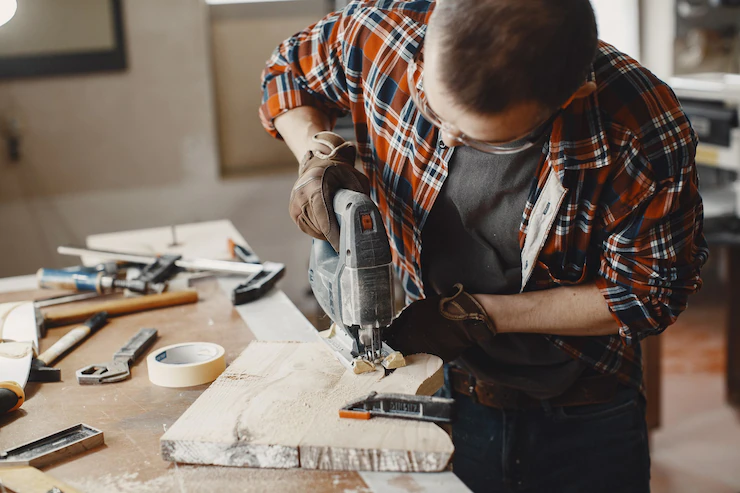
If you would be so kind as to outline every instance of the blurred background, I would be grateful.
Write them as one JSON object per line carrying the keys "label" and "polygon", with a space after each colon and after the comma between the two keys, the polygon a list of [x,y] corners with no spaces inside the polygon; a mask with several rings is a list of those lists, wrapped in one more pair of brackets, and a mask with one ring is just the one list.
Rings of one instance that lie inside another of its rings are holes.
{"label": "blurred background", "polygon": [[[262,258],[287,264],[287,274],[280,286],[309,318],[317,312],[306,277],[309,240],[289,221],[287,203],[297,164],[287,149],[262,131],[257,115],[260,97],[259,77],[266,60],[278,42],[348,2],[323,0],[0,0],[0,20],[15,12],[0,32],[0,278],[28,274],[41,267],[60,267],[76,261],[56,254],[58,244],[81,244],[92,234],[229,218]],[[653,379],[653,470],[655,491],[740,492],[740,423],[732,405],[740,402],[740,300],[733,285],[740,258],[736,179],[740,166],[740,0],[592,0],[598,18],[601,38],[634,57],[674,87],[702,141],[698,154],[712,258],[704,271],[705,286],[681,320],[653,343],[649,365]],[[351,137],[351,127],[340,121],[340,130]]]}

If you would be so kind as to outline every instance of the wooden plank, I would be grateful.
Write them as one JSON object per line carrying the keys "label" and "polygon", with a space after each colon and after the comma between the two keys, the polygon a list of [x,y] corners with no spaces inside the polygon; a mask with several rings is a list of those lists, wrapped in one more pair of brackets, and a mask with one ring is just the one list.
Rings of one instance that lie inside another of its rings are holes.
{"label": "wooden plank", "polygon": [[417,355],[410,356],[408,366],[386,376],[380,371],[358,376],[346,371],[323,343],[253,342],[161,438],[163,458],[175,462],[273,468],[298,467],[314,469],[423,472],[440,471],[447,465],[453,450],[450,437],[439,427],[430,423],[377,418],[367,421],[341,420],[337,410],[347,402],[373,391],[431,394],[442,385],[442,361],[435,356]]}
{"label": "wooden plank", "polygon": [[[181,255],[184,257],[218,259],[223,260],[230,259],[230,254],[227,247],[227,241],[230,237],[239,244],[246,245],[245,240],[229,220],[219,220],[206,222],[175,225],[171,227],[162,227],[88,236],[86,242],[89,248],[105,250],[118,250],[132,253]],[[86,259],[84,263],[95,262],[94,258]],[[174,245],[172,234],[174,228],[176,242]]]}
{"label": "wooden plank", "polygon": [[80,491],[59,480],[48,475],[31,466],[22,466],[18,467],[0,468],[0,490],[4,492],[6,488],[16,493],[48,493],[52,491],[60,491],[66,493],[80,493]]}

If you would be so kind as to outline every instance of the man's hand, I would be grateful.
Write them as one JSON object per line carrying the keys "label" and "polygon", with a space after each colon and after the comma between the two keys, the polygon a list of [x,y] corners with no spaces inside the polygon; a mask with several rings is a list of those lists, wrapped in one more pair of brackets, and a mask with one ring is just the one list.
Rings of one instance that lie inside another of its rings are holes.
{"label": "man's hand", "polygon": [[333,206],[333,196],[338,189],[347,189],[368,194],[370,190],[369,182],[366,176],[354,168],[356,151],[352,144],[343,140],[339,135],[325,131],[314,135],[313,141],[326,147],[330,151],[326,153],[316,150],[309,150],[300,164],[299,177],[294,186],[290,198],[289,210],[293,220],[303,232],[315,238],[328,240],[334,249],[338,251],[339,241],[339,229]]}
{"label": "man's hand", "polygon": [[467,349],[477,344],[485,347],[489,345],[496,332],[495,326],[482,307],[473,297],[464,291],[462,284],[456,284],[452,295],[448,297],[433,296],[414,302],[407,306],[384,333],[388,345],[404,354],[425,353],[437,355],[446,362],[454,360]]}

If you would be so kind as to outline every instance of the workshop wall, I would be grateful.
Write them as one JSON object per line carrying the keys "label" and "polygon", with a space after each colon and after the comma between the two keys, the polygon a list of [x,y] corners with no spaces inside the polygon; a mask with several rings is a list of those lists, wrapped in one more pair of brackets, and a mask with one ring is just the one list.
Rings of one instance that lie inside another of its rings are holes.
{"label": "workshop wall", "polygon": [[13,167],[12,177],[26,182],[24,187],[17,187],[12,179],[0,179],[0,194],[3,202],[18,198],[24,189],[32,196],[124,189],[143,186],[153,187],[186,181],[193,177],[210,178],[214,175],[216,161],[206,37],[206,7],[198,0],[155,0],[146,2],[124,1],[124,23],[129,67],[126,71],[92,75],[31,78],[0,82],[0,110],[5,118],[18,118],[22,128],[22,160]]}
{"label": "workshop wall", "polygon": [[235,173],[262,171],[266,169],[295,168],[294,158],[287,147],[264,132],[256,116],[261,100],[261,87],[260,80],[264,62],[271,54],[275,47],[287,37],[314,23],[327,12],[326,0],[281,0],[281,2],[262,2],[215,5],[209,7],[213,75],[220,157],[222,172],[231,175]]}
{"label": "workshop wall", "polygon": [[224,218],[230,219],[262,257],[287,264],[287,278],[282,284],[288,295],[300,304],[305,299],[308,240],[291,222],[287,212],[287,201],[294,178],[293,173],[265,175],[225,180],[220,179],[209,48],[207,8],[201,0],[126,0],[123,7],[129,68],[125,72],[0,81],[0,119],[18,118],[22,126],[22,157],[19,163],[9,163],[3,142],[0,149],[0,277],[32,273],[40,267],[59,267],[71,261],[54,253],[57,244],[80,243],[91,234]]}
{"label": "workshop wall", "polygon": [[640,31],[641,43],[641,62],[659,77],[665,80],[673,76],[673,58],[675,30],[675,16],[676,0],[644,0],[640,2],[641,12],[641,27]]}
{"label": "workshop wall", "polygon": [[600,39],[615,46],[619,50],[638,60],[640,59],[640,0],[591,0],[596,16]]}

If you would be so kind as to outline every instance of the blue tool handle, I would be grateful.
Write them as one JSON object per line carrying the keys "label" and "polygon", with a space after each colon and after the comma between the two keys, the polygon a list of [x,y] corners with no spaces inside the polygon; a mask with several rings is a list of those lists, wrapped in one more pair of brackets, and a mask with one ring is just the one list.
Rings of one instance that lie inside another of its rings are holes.
{"label": "blue tool handle", "polygon": [[79,291],[96,291],[98,287],[98,279],[103,273],[90,273],[78,271],[71,271],[52,269],[46,269],[42,268],[37,271],[37,278],[39,287],[50,289],[69,289]]}

